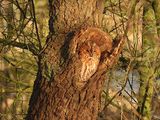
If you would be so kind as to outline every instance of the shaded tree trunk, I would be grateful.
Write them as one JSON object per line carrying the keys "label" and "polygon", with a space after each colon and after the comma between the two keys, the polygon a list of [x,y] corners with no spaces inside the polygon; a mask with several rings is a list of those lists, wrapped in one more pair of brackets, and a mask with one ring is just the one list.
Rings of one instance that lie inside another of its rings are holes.
{"label": "shaded tree trunk", "polygon": [[[70,120],[74,119],[83,120],[94,120],[97,118],[98,112],[100,108],[100,100],[101,92],[105,78],[105,73],[114,63],[121,50],[123,43],[123,38],[117,41],[113,44],[110,36],[97,28],[101,28],[101,24],[103,15],[103,10],[104,0],[76,0],[78,1],[70,0],[53,0],[55,1],[50,0],[50,21],[49,19],[50,34],[47,40],[46,47],[39,57],[41,61],[39,61],[39,68],[36,80],[35,81],[32,95],[30,100],[28,113],[25,120],[63,120],[67,119]],[[87,41],[91,41],[95,43],[99,47],[101,54],[98,65],[95,72],[91,76],[89,79],[85,80],[77,78],[81,64],[79,58],[78,58],[80,50],[82,44]]]}

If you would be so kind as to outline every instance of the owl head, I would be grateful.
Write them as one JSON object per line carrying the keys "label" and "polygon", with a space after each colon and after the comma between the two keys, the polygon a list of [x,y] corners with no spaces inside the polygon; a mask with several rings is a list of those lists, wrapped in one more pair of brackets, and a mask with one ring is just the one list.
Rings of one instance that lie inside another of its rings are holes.
{"label": "owl head", "polygon": [[80,47],[79,46],[79,50],[78,54],[79,52],[79,57],[81,61],[86,61],[92,58],[99,59],[101,54],[100,48],[99,47],[95,42],[91,41],[87,41],[83,43],[82,43]]}

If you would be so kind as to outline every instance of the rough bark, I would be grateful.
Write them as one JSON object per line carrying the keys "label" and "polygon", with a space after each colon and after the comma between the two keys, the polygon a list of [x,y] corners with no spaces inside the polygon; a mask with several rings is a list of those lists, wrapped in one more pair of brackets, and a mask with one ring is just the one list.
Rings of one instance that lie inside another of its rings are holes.
{"label": "rough bark", "polygon": [[[83,120],[94,120],[97,118],[98,112],[100,108],[100,100],[101,92],[105,78],[105,74],[108,69],[113,65],[117,57],[120,53],[123,43],[123,37],[113,43],[110,36],[96,27],[101,27],[101,22],[103,10],[103,0],[66,0],[54,0],[54,4],[50,0],[50,22],[49,20],[50,28],[50,36],[47,41],[48,41],[46,49],[41,54],[43,58],[39,63],[39,70],[35,81],[32,95],[30,100],[28,113],[25,120],[66,120],[64,119],[73,120]],[[99,64],[95,73],[81,86],[78,85],[77,82],[76,72],[79,65],[77,61],[79,61],[77,57],[78,53],[78,48],[83,42],[88,40],[93,41],[97,44],[101,51],[101,56]],[[104,45],[99,42],[104,40],[106,42],[106,46],[102,46]]]}

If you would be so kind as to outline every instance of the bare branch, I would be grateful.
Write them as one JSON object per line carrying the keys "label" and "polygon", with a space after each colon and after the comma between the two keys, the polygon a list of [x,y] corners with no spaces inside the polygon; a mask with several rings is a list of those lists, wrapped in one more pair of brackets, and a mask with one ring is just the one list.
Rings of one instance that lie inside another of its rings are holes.
{"label": "bare branch", "polygon": [[32,44],[28,44],[15,41],[8,40],[4,39],[0,39],[0,46],[2,43],[2,46],[8,46],[8,45],[19,48],[24,49],[25,49],[31,52],[35,55],[37,56],[38,54],[38,49]]}

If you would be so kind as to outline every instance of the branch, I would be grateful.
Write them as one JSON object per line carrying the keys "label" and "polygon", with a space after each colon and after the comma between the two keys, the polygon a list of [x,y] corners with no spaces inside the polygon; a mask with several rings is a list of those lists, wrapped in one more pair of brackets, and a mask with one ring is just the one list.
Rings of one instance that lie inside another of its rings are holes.
{"label": "branch", "polygon": [[99,64],[99,69],[102,69],[100,70],[105,69],[111,68],[114,63],[115,65],[115,63],[121,52],[123,48],[124,43],[126,40],[125,36],[118,36],[120,37],[115,40],[114,41],[111,52],[110,51],[109,55],[105,56],[104,57],[101,61],[100,66]]}
{"label": "branch", "polygon": [[131,4],[128,14],[128,18],[129,18],[127,23],[126,28],[124,32],[124,34],[126,37],[129,30],[129,27],[131,20],[132,19],[135,12],[135,10],[136,6],[139,1],[140,0],[132,0],[131,3]]}
{"label": "branch", "polygon": [[39,45],[39,50],[42,50],[42,46],[39,34],[37,23],[36,17],[35,8],[34,2],[35,1],[31,0],[32,6],[33,12],[32,10],[33,14],[33,19],[35,26],[37,38]]}
{"label": "branch", "polygon": [[124,81],[124,84],[120,90],[113,96],[105,106],[103,109],[105,109],[103,110],[107,109],[108,105],[114,100],[116,96],[120,94],[125,88],[127,83],[128,77],[129,72],[130,72],[132,60],[130,60],[130,62],[128,66],[127,70]]}
{"label": "branch", "polygon": [[15,47],[22,48],[20,49],[25,49],[31,52],[35,55],[37,56],[38,54],[38,49],[32,44],[28,44],[15,41],[8,40],[4,39],[0,39],[0,44],[2,44],[2,46],[6,46],[9,45]]}

